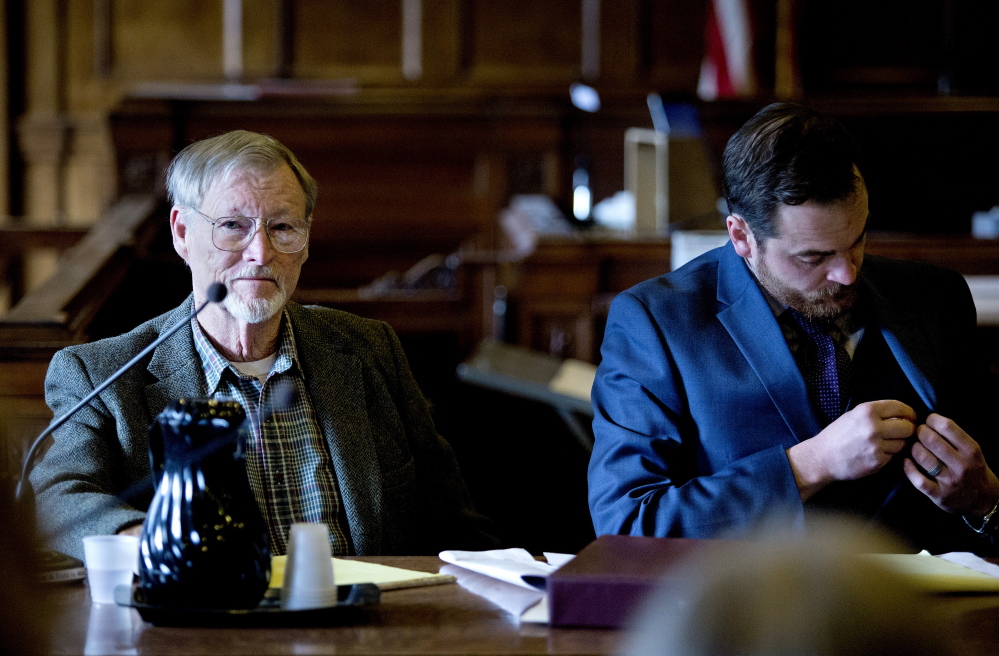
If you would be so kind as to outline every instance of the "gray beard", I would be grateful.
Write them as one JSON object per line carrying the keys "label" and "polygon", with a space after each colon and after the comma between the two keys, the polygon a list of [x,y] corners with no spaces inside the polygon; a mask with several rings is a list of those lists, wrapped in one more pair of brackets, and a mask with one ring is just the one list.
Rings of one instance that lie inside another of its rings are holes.
{"label": "gray beard", "polygon": [[287,294],[283,288],[279,288],[278,292],[270,298],[259,298],[247,301],[234,294],[229,294],[223,302],[223,307],[235,318],[249,324],[255,324],[264,322],[276,316],[283,308],[287,301]]}

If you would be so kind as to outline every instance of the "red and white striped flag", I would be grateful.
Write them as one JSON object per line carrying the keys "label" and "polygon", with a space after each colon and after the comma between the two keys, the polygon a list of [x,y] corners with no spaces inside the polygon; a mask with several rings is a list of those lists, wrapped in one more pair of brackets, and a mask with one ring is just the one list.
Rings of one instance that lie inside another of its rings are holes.
{"label": "red and white striped flag", "polygon": [[756,85],[753,63],[753,41],[751,20],[746,0],[711,0],[708,4],[705,45],[705,55],[702,65],[698,87],[698,95],[705,100],[753,95]]}

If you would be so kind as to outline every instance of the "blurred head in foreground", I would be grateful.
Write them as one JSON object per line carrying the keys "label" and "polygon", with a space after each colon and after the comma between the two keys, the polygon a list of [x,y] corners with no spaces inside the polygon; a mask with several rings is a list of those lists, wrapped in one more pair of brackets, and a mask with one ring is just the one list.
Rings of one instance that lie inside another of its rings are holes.
{"label": "blurred head in foreground", "polygon": [[34,654],[43,652],[43,633],[50,625],[48,610],[43,607],[39,593],[42,585],[40,581],[37,554],[38,548],[31,534],[34,525],[26,519],[22,511],[13,503],[13,487],[9,485],[0,501],[0,545],[0,569],[4,574],[4,581],[0,589],[0,654]]}
{"label": "blurred head in foreground", "polygon": [[893,550],[885,540],[860,533],[854,525],[832,520],[807,537],[782,535],[754,542],[723,542],[676,568],[678,575],[673,576],[644,603],[622,652],[626,656],[702,656],[713,655],[778,656],[803,655],[816,656],[913,655],[950,653],[944,627],[930,615],[926,597],[909,586],[899,575],[857,555]]}

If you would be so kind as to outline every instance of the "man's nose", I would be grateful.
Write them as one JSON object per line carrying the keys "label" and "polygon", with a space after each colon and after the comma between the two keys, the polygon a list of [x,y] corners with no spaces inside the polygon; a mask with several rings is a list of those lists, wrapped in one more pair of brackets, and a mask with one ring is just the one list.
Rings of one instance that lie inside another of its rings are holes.
{"label": "man's nose", "polygon": [[856,281],[859,268],[856,263],[851,258],[843,257],[836,260],[830,267],[827,273],[827,280],[838,283],[842,285],[853,285]]}
{"label": "man's nose", "polygon": [[244,260],[262,263],[267,263],[274,255],[276,251],[273,246],[267,233],[266,227],[262,224],[258,224],[255,233],[243,249],[242,254]]}

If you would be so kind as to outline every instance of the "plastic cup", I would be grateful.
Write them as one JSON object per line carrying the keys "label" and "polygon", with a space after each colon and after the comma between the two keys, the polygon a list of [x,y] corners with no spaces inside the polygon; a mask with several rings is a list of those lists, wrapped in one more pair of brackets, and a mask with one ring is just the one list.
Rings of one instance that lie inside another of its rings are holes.
{"label": "plastic cup", "polygon": [[302,610],[332,606],[337,604],[337,590],[334,580],[331,549],[329,539],[329,530],[326,524],[295,523],[291,526],[282,592],[282,607],[288,610]]}
{"label": "plastic cup", "polygon": [[139,552],[139,540],[136,536],[122,535],[98,535],[83,538],[87,579],[93,603],[114,603],[114,589],[120,585],[130,585],[137,565]]}

